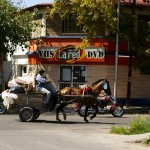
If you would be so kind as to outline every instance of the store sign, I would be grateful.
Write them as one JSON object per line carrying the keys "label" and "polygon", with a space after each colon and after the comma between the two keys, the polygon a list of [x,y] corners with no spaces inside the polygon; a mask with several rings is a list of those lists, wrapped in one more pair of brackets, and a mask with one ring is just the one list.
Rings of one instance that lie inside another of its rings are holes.
{"label": "store sign", "polygon": [[[38,50],[38,56],[41,62],[45,63],[52,62],[64,62],[68,63],[85,62],[104,62],[105,60],[105,48],[103,47],[94,47],[83,49],[76,49],[75,46],[65,46],[67,47],[58,48],[60,49],[55,49],[51,47],[40,47]],[[33,57],[28,57],[31,58]]]}

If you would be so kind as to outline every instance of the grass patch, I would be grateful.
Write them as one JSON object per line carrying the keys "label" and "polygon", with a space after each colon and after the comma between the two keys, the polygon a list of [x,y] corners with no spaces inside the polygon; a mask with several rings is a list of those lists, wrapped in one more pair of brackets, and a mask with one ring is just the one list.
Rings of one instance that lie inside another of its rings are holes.
{"label": "grass patch", "polygon": [[[129,127],[114,127],[116,126],[111,127],[110,133],[119,134],[127,135],[140,134],[146,133],[150,132],[150,115],[137,115],[139,116],[134,116],[134,117],[131,121],[129,125]],[[143,140],[142,143],[143,144],[147,146],[150,146],[150,137],[148,138]]]}
{"label": "grass patch", "polygon": [[111,127],[111,129],[110,133],[121,134],[127,135],[140,134],[146,133],[150,132],[150,115],[137,115],[139,116],[134,116],[129,125],[129,127]]}
{"label": "grass patch", "polygon": [[124,127],[117,127],[113,126],[112,128],[111,126],[111,130],[110,133],[121,134],[125,135],[129,135],[130,133],[129,134],[129,129]]}

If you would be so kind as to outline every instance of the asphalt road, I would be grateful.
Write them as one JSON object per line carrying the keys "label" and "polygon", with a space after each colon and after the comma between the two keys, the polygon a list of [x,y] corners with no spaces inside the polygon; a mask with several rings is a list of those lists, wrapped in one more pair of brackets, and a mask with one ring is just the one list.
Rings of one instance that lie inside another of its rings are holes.
{"label": "asphalt road", "polygon": [[122,135],[118,135],[110,134],[109,131],[112,126],[128,126],[131,119],[132,119],[133,115],[128,115],[124,114],[123,118],[115,118],[111,115],[107,114],[108,115],[99,115],[93,120],[89,123],[85,123],[81,117],[77,115],[68,115],[66,121],[59,123],[55,120],[55,115],[48,113],[40,115],[39,119],[34,122],[20,122],[18,115],[0,115],[0,150],[91,150],[119,150],[117,149],[126,150],[124,149],[133,150],[146,150],[150,149],[150,147],[146,147],[140,144],[135,143],[135,139],[136,140],[150,136],[149,134],[128,136]]}

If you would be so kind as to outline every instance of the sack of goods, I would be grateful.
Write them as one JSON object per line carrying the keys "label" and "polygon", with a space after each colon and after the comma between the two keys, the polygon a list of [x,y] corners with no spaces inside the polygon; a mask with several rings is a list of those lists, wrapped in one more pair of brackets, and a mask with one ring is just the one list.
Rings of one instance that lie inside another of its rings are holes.
{"label": "sack of goods", "polygon": [[9,109],[11,104],[14,104],[15,100],[19,99],[18,98],[18,96],[16,94],[12,93],[10,93],[10,90],[6,90],[2,92],[2,97],[4,106],[8,108],[6,109]]}
{"label": "sack of goods", "polygon": [[33,91],[35,91],[35,78],[31,76],[24,76],[22,77],[17,77],[14,79],[8,82],[8,86],[10,89],[12,94],[13,93],[27,93]]}

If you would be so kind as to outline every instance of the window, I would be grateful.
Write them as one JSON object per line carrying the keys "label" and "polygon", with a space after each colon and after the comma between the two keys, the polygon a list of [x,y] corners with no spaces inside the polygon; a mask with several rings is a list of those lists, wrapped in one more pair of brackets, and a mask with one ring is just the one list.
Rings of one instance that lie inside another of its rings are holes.
{"label": "window", "polygon": [[79,87],[79,85],[84,84],[85,84],[86,80],[85,82],[86,76],[86,66],[82,65],[80,66],[60,66],[60,78],[59,89],[61,89],[65,87]]}
{"label": "window", "polygon": [[62,24],[63,28],[63,31],[61,32],[66,33],[83,33],[82,30],[82,26],[77,26],[76,21],[75,15],[74,17],[71,13],[69,16],[69,17],[63,20],[63,26]]}
{"label": "window", "polygon": [[27,75],[27,66],[23,65],[19,66],[21,67],[21,76]]}
{"label": "window", "polygon": [[71,82],[72,78],[71,80],[72,76],[71,73],[72,75],[72,67],[70,66],[61,66],[60,69],[60,73],[61,71],[60,76],[60,81],[65,82]]}

